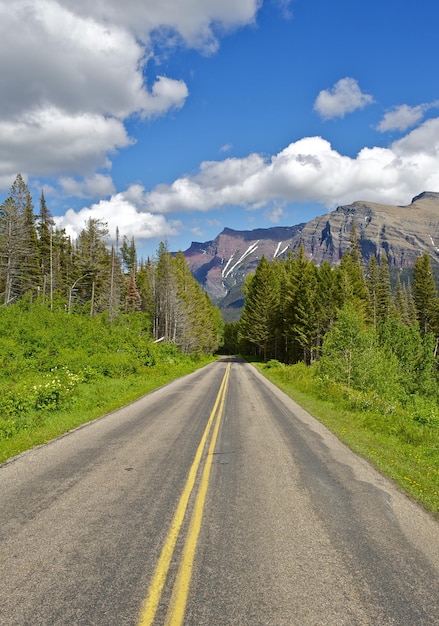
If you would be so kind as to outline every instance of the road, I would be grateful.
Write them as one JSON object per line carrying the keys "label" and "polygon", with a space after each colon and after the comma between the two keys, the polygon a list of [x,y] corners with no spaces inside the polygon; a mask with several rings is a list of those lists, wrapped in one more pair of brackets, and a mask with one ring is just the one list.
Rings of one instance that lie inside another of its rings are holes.
{"label": "road", "polygon": [[418,626],[439,624],[439,523],[399,491],[366,462],[352,453],[318,422],[264,378],[252,366],[238,359],[225,358],[150,394],[126,407],[0,466],[0,624],[10,626],[68,625],[109,626],[160,624],[202,626],[328,626],[383,625]]}

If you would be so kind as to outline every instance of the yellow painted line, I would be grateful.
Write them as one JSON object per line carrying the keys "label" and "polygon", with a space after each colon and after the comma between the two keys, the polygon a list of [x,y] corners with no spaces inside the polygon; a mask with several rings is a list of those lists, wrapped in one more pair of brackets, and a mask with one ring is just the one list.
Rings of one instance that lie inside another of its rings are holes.
{"label": "yellow painted line", "polygon": [[184,548],[183,553],[174,587],[165,623],[166,626],[180,626],[183,622],[192,574],[193,564],[199,535],[201,527],[205,503],[214,453],[225,402],[230,366],[226,372],[226,382],[224,386],[219,410],[213,431],[206,461],[203,471],[189,529]]}
{"label": "yellow painted line", "polygon": [[152,626],[155,617],[174,551],[177,540],[182,526],[188,503],[195,481],[196,477],[201,461],[202,456],[217,410],[225,391],[230,369],[230,362],[227,367],[217,396],[205,430],[199,444],[174,516],[164,545],[161,552],[154,575],[149,587],[148,594],[143,606],[139,617],[138,626]]}

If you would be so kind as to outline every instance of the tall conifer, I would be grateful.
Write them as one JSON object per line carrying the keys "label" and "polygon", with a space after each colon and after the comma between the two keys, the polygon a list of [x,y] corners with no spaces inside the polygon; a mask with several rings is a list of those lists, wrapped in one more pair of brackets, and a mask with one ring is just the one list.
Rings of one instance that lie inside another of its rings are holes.
{"label": "tall conifer", "polygon": [[47,206],[43,191],[42,190],[40,201],[40,210],[37,227],[38,235],[39,259],[41,276],[43,283],[43,300],[48,294],[51,302],[53,298],[54,280],[54,256],[53,235],[54,221]]}
{"label": "tall conifer", "polygon": [[438,333],[438,313],[439,309],[438,302],[438,295],[432,271],[430,257],[426,253],[415,260],[413,271],[413,293],[417,316],[421,331],[424,335],[430,332]]}
{"label": "tall conifer", "polygon": [[289,273],[289,287],[287,297],[288,312],[287,310],[288,330],[290,338],[290,352],[289,361],[303,360],[309,364],[316,356],[318,327],[317,282],[317,269],[314,263],[307,260],[305,256],[303,246],[300,246],[296,258],[292,261]]}
{"label": "tall conifer", "polygon": [[273,345],[275,313],[276,307],[276,294],[274,288],[274,282],[272,268],[263,255],[253,275],[248,281],[247,292],[245,303],[239,326],[239,332],[240,338],[248,341],[258,348],[260,355],[265,360],[270,356]]}

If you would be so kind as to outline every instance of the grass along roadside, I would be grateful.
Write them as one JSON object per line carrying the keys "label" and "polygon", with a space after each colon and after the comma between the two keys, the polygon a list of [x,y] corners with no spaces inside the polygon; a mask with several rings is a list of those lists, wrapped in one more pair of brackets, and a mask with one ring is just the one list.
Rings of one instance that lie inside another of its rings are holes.
{"label": "grass along roadside", "polygon": [[434,419],[430,420],[414,407],[389,406],[377,399],[334,384],[326,384],[322,389],[322,382],[313,375],[313,370],[301,364],[289,366],[271,362],[267,364],[253,363],[258,370],[327,427],[342,441],[354,451],[370,461],[378,470],[392,479],[410,496],[415,499],[436,516],[439,516],[439,427]]}
{"label": "grass along roadside", "polygon": [[101,377],[89,382],[83,382],[77,385],[71,395],[68,402],[58,408],[47,407],[47,410],[33,412],[27,415],[26,423],[19,429],[14,430],[0,438],[0,463],[36,446],[43,444],[77,427],[124,406],[159,387],[178,378],[188,374],[202,367],[212,361],[210,357],[198,360],[187,360],[170,364],[166,366],[162,365],[155,367],[145,367],[133,374],[121,378]]}

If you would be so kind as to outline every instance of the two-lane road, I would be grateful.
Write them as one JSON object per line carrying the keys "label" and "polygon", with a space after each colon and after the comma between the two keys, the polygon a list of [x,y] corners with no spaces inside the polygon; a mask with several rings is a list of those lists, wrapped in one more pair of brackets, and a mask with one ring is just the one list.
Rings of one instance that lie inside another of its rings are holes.
{"label": "two-lane road", "polygon": [[112,626],[157,624],[223,626],[393,625],[404,626],[439,625],[439,524],[368,465],[346,448],[320,424],[256,372],[253,367],[237,359],[222,359],[58,440],[27,453],[0,467],[0,624],[10,626],[69,625]]}

